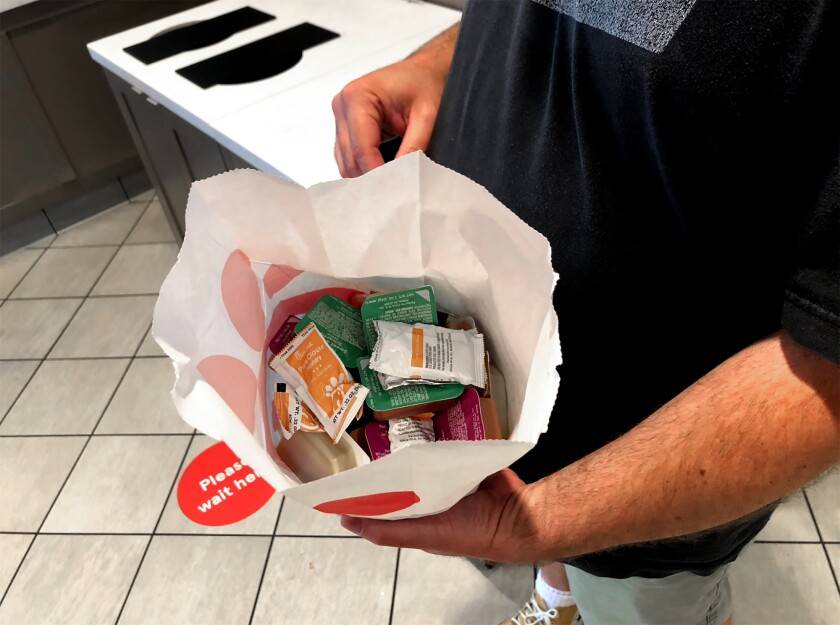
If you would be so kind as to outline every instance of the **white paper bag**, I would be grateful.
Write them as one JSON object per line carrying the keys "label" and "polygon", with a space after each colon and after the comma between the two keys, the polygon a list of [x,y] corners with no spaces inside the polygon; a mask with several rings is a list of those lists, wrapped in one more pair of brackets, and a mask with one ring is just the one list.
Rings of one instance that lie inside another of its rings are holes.
{"label": "white paper bag", "polygon": [[[507,466],[531,449],[546,428],[560,382],[556,370],[561,358],[552,294],[555,280],[548,241],[513,214],[479,185],[415,152],[356,179],[321,183],[308,189],[256,171],[236,170],[193,184],[186,213],[186,236],[177,262],[161,288],[154,316],[153,335],[175,364],[176,380],[172,395],[183,420],[214,438],[220,439],[282,494],[322,511],[392,519],[422,516],[446,510],[475,488],[487,476]],[[398,290],[432,284],[440,310],[473,316],[485,335],[492,359],[505,376],[511,434],[507,441],[452,441],[407,447],[384,458],[327,478],[302,485],[277,457],[278,427],[272,420],[270,380],[266,380],[266,346],[289,315],[302,315],[323,295],[330,292],[346,300],[352,292]]]}

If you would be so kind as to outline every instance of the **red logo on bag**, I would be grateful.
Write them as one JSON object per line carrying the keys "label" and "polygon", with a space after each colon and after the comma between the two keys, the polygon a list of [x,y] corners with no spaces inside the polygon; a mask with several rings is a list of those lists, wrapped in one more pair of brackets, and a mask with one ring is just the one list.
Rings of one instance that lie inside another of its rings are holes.
{"label": "red logo on bag", "polygon": [[319,504],[314,507],[317,511],[333,514],[342,514],[358,516],[378,516],[399,511],[408,508],[421,500],[414,491],[396,491],[391,492],[375,494],[330,501]]}
{"label": "red logo on bag", "polygon": [[214,526],[229,525],[245,519],[259,510],[269,501],[276,491],[250,467],[235,456],[226,443],[220,442],[207,449],[195,458],[183,473],[178,486],[177,499],[182,512],[191,520],[201,525]]}

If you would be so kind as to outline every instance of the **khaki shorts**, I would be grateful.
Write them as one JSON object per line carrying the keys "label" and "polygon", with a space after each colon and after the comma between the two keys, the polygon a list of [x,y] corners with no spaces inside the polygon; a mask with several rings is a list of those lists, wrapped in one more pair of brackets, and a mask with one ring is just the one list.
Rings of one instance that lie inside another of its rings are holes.
{"label": "khaki shorts", "polygon": [[623,579],[597,577],[567,565],[566,569],[572,592],[583,622],[588,625],[722,625],[731,615],[731,593],[727,574],[728,566],[721,567],[708,576],[699,576],[692,573],[684,572],[658,579],[634,577]]}

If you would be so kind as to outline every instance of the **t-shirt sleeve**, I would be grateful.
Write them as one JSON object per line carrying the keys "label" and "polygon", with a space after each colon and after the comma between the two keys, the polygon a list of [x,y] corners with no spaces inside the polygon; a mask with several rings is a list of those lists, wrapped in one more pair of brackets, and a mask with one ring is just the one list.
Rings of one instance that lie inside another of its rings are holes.
{"label": "t-shirt sleeve", "polygon": [[799,344],[840,366],[840,160],[836,160],[826,179],[816,202],[803,221],[792,258],[790,277],[786,287],[782,318],[782,328]]}

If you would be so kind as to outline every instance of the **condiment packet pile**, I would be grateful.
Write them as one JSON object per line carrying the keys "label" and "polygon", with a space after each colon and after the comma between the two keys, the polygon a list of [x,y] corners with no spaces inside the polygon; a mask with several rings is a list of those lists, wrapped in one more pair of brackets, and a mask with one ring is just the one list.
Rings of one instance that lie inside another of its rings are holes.
{"label": "condiment packet pile", "polygon": [[[303,318],[289,317],[270,344],[273,354],[268,366],[285,382],[278,383],[273,403],[284,438],[277,447],[281,458],[293,457],[299,472],[315,479],[349,467],[335,460],[320,467],[304,465],[307,454],[325,453],[311,445],[315,436],[328,437],[340,455],[339,444],[350,438],[374,460],[408,446],[443,440],[477,440],[503,437],[498,409],[504,414],[506,407],[493,404],[491,385],[502,398],[504,382],[497,370],[492,384],[484,338],[472,318],[438,312],[432,286],[425,286],[400,292],[372,294],[357,308],[332,295],[324,296]],[[343,438],[354,421],[364,421]]]}

